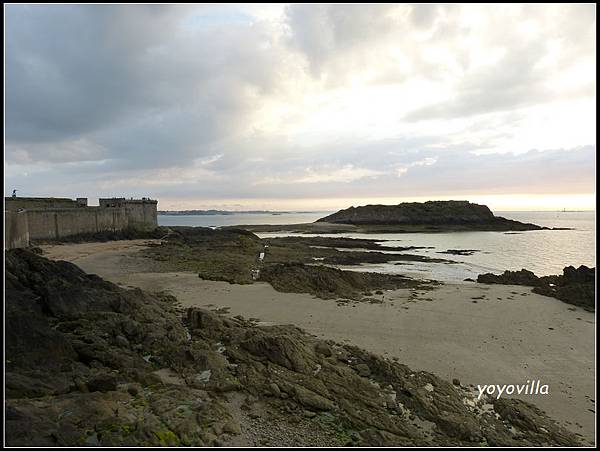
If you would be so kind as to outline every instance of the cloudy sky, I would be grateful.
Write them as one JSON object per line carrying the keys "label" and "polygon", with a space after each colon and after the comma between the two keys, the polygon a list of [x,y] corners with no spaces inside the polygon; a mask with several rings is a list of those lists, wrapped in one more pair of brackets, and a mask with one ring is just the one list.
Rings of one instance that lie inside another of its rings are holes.
{"label": "cloudy sky", "polygon": [[159,209],[213,208],[326,210],[373,202],[396,203],[404,200],[467,199],[488,203],[494,209],[563,208],[594,208],[595,192],[596,110],[595,5],[462,6],[410,5],[365,5],[29,6],[5,6],[5,196],[17,188],[20,195],[87,196],[93,201],[99,196],[148,196],[159,199]]}

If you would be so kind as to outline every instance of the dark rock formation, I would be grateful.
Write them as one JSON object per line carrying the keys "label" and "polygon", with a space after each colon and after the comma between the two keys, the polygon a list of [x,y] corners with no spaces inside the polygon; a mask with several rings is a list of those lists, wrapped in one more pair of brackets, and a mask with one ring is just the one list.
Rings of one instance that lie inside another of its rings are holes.
{"label": "dark rock formation", "polygon": [[394,261],[416,261],[436,263],[454,263],[450,260],[430,257],[422,255],[401,253],[403,252],[426,248],[422,246],[412,246],[396,247],[380,245],[378,240],[329,237],[307,237],[289,236],[285,237],[268,238],[263,240],[268,247],[265,263],[312,263],[318,261],[324,264],[337,265],[359,265],[365,263],[384,263]]}
{"label": "dark rock formation", "polygon": [[418,372],[355,347],[317,340],[292,326],[259,327],[243,318],[229,319],[203,309],[189,308],[186,315],[170,296],[152,295],[137,289],[125,290],[86,273],[70,263],[50,261],[25,250],[6,251],[6,334],[5,439],[8,446],[166,446],[280,445],[329,446],[349,445],[384,446],[404,445],[457,446],[473,445],[514,446],[552,445],[572,446],[581,444],[575,435],[563,429],[530,404],[513,400],[478,400],[469,391],[424,372]]}
{"label": "dark rock formation", "polygon": [[424,282],[399,275],[365,272],[344,271],[339,269],[320,265],[308,265],[297,263],[289,263],[287,264],[277,264],[265,266],[261,271],[260,280],[268,282],[278,291],[284,292],[309,293],[324,299],[342,298],[359,300],[363,299],[365,291],[372,290],[407,288],[432,289],[438,282],[428,281]]}
{"label": "dark rock formation", "polygon": [[568,303],[580,306],[592,311],[595,310],[595,268],[589,268],[583,265],[578,268],[571,266],[563,268],[563,276],[556,276],[540,277],[539,283],[532,289],[536,293],[554,297]]}
{"label": "dark rock formation", "polygon": [[525,269],[521,269],[520,271],[506,271],[502,274],[498,275],[491,273],[487,273],[478,275],[477,282],[481,283],[490,284],[520,285],[529,286],[534,286],[538,283],[539,279],[534,273]]}
{"label": "dark rock formation", "polygon": [[380,244],[381,240],[358,238],[334,237],[313,236],[309,237],[297,236],[282,236],[273,238],[265,239],[270,245],[293,246],[305,246],[331,248],[362,249],[368,250],[404,251],[423,249],[426,247],[420,246],[387,246]]}
{"label": "dark rock formation", "polygon": [[230,228],[225,230],[202,227],[169,227],[170,233],[160,244],[151,246],[144,250],[144,254],[155,261],[159,270],[176,271],[193,271],[198,273],[200,277],[209,280],[218,280],[232,283],[245,284],[252,283],[251,271],[255,265],[258,254],[264,249],[259,237],[252,233],[241,229]]}
{"label": "dark rock formation", "polygon": [[468,256],[472,255],[477,252],[480,252],[480,250],[474,249],[449,249],[445,251],[440,251],[436,253],[444,254],[457,255],[464,256]]}
{"label": "dark rock formation", "polygon": [[532,224],[528,224],[495,216],[487,206],[471,203],[467,201],[429,201],[422,203],[403,203],[396,205],[370,205],[358,207],[351,207],[320,219],[316,222],[323,222],[339,224],[372,225],[435,226],[433,227],[448,226],[463,227],[480,230],[536,230],[542,227]]}
{"label": "dark rock formation", "polygon": [[532,272],[525,269],[518,271],[506,271],[501,275],[497,275],[489,273],[479,275],[477,281],[481,283],[494,284],[524,285],[534,287],[533,292],[544,295],[557,298],[567,303],[579,306],[589,310],[595,310],[595,269],[583,265],[578,268],[571,266],[563,268],[563,275],[558,275],[538,277]]}
{"label": "dark rock formation", "polygon": [[[384,288],[379,281],[387,281],[390,288],[404,286],[407,279],[387,276],[368,276],[331,269],[321,265],[358,265],[365,263],[382,263],[394,261],[412,261],[446,263],[455,263],[450,260],[422,255],[388,251],[401,251],[417,249],[415,245],[399,248],[381,246],[375,240],[339,238],[307,237],[286,237],[261,239],[251,232],[237,228],[215,229],[199,227],[171,227],[169,235],[158,244],[151,245],[142,252],[151,258],[159,270],[176,271],[182,270],[195,271],[202,279],[225,281],[232,283],[247,284],[254,282],[253,272],[258,271],[262,274],[261,280],[271,282],[276,290],[288,292],[295,286],[302,292],[309,292],[318,296],[324,294],[326,298],[339,297],[356,297],[363,288],[375,289]],[[289,278],[293,270],[307,282],[308,277],[312,282],[303,284]],[[300,271],[301,266],[286,266],[283,272],[280,264],[293,264],[307,265],[305,269]],[[341,278],[350,280],[350,284],[341,282]],[[259,254],[263,252],[263,260],[258,260]],[[400,282],[395,285],[388,283],[393,280]],[[316,261],[322,264],[318,266],[313,266]]]}

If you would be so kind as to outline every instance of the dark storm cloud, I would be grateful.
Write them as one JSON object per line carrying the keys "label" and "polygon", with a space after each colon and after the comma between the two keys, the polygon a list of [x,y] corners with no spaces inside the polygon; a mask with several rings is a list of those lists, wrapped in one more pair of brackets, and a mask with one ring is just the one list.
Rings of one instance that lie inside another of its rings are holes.
{"label": "dark storm cloud", "polygon": [[[44,6],[10,7],[7,12],[7,28],[6,83],[8,87],[6,99],[8,159],[20,161],[77,161],[76,154],[59,151],[73,141],[94,143],[94,158],[126,160],[124,164],[149,165],[164,165],[169,158],[173,164],[180,164],[209,152],[208,146],[223,135],[235,133],[243,115],[253,107],[253,92],[268,92],[277,74],[272,68],[278,55],[260,49],[269,38],[257,27],[251,31],[247,26],[186,32],[179,29],[177,20],[185,8],[177,7]],[[91,156],[82,145],[82,161]],[[55,152],[48,152],[51,143],[56,143]]]}
{"label": "dark storm cloud", "polygon": [[[6,31],[6,83],[8,87],[6,101],[7,119],[7,140],[57,140],[100,129],[115,123],[141,106],[152,105],[153,95],[146,89],[151,81],[140,76],[139,59],[152,42],[158,42],[164,9],[159,7],[155,13],[150,7],[136,12],[146,18],[137,22],[154,21],[157,29],[153,35],[150,30],[138,29],[132,33],[135,23],[128,23],[120,14],[132,16],[123,9],[118,12],[113,8],[100,6],[9,6],[7,10]],[[154,40],[130,39],[135,36],[154,36]]]}

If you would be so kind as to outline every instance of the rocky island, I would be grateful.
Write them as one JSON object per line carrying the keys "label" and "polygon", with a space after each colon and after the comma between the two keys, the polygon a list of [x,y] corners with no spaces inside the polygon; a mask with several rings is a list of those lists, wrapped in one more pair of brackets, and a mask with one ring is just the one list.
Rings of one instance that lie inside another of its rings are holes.
{"label": "rocky island", "polygon": [[345,209],[320,219],[316,222],[321,222],[337,224],[351,224],[363,226],[398,226],[402,227],[432,229],[505,230],[539,230],[543,228],[535,224],[525,223],[495,216],[487,206],[463,201],[430,201],[422,203],[414,202],[395,205],[370,205]]}
{"label": "rocky island", "polygon": [[547,230],[549,229],[535,224],[521,222],[494,215],[487,206],[464,201],[437,201],[402,203],[395,205],[370,205],[347,208],[319,219],[313,223],[307,224],[281,225],[245,225],[239,227],[256,232],[266,232],[285,231],[309,233],[343,233],[348,232],[369,233],[441,232],[464,231],[514,231]]}

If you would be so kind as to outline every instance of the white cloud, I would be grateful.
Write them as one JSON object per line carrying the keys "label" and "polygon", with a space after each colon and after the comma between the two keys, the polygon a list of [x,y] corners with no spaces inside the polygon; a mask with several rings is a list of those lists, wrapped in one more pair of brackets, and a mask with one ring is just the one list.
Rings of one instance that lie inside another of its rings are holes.
{"label": "white cloud", "polygon": [[426,157],[426,158],[412,162],[406,165],[397,167],[396,172],[397,176],[400,177],[404,175],[408,172],[410,168],[422,166],[431,166],[437,162],[437,157]]}
{"label": "white cloud", "polygon": [[273,177],[266,177],[255,182],[256,185],[306,184],[335,183],[348,183],[367,178],[375,178],[386,173],[384,171],[362,168],[357,168],[349,164],[339,168],[322,168],[316,169],[310,168],[306,168],[300,177],[283,177],[279,176]]}
{"label": "white cloud", "polygon": [[356,168],[352,165],[347,165],[341,168],[332,170],[315,170],[310,168],[306,170],[306,174],[295,181],[298,183],[323,183],[340,182],[347,183],[366,178],[373,178],[383,174],[385,172],[363,168]]}

